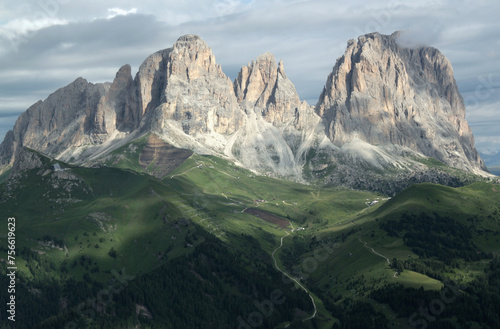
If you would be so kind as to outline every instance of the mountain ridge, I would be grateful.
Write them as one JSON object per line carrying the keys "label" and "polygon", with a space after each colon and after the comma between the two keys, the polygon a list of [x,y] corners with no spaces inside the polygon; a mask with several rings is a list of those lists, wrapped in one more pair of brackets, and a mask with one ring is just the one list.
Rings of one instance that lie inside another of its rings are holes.
{"label": "mountain ridge", "polygon": [[359,181],[369,180],[370,174],[382,171],[403,173],[404,178],[427,168],[418,158],[434,157],[446,165],[487,177],[486,168],[475,148],[472,134],[465,118],[465,108],[454,79],[451,64],[436,48],[424,47],[414,50],[400,47],[397,43],[398,32],[390,36],[373,33],[348,42],[346,53],[338,59],[315,106],[300,100],[293,84],[286,76],[283,61],[277,63],[273,55],[267,52],[242,68],[233,83],[223,72],[210,48],[200,37],[193,35],[181,36],[172,47],[157,52],[147,57],[133,79],[130,65],[121,66],[112,83],[92,84],[81,78],[51,94],[46,100],[37,102],[21,115],[0,146],[0,162],[4,171],[12,165],[21,147],[28,147],[63,161],[80,164],[93,163],[112,151],[144,135],[152,132],[174,147],[191,150],[197,153],[222,156],[256,172],[296,180],[353,186],[345,178],[347,171]]}

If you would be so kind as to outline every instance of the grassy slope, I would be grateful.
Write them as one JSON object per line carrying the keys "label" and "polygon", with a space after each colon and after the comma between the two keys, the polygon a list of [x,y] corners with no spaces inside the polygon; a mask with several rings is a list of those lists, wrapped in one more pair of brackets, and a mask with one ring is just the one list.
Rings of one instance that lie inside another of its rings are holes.
{"label": "grassy slope", "polygon": [[[466,225],[474,225],[473,241],[483,251],[489,253],[500,253],[500,245],[498,235],[500,228],[500,186],[490,183],[475,183],[465,187],[453,188],[432,184],[421,184],[412,186],[387,202],[381,198],[379,204],[371,207],[366,211],[352,212],[350,217],[341,217],[330,221],[325,225],[319,225],[311,230],[300,232],[295,240],[286,240],[281,256],[292,261],[296,265],[287,267],[302,277],[307,286],[312,287],[317,296],[337,301],[347,298],[367,302],[373,305],[377,311],[381,311],[389,318],[395,318],[394,314],[387,305],[380,304],[370,298],[370,292],[391,283],[399,283],[404,286],[434,290],[442,289],[443,283],[424,274],[406,270],[397,275],[386,260],[395,258],[399,260],[415,259],[419,258],[400,238],[390,237],[378,224],[388,220],[400,218],[403,213],[437,213],[443,216],[451,216]],[[482,274],[488,260],[473,262],[461,262],[461,268],[455,268],[447,277],[467,283]],[[319,255],[325,250],[320,243],[310,247],[312,235],[328,246],[335,246],[332,253],[325,259]],[[303,253],[298,257],[291,257],[295,249],[301,249]],[[393,325],[397,327],[406,319],[395,319]],[[330,211],[335,210],[335,205]]]}
{"label": "grassy slope", "polygon": [[431,184],[421,184],[413,186],[404,191],[381,207],[371,215],[382,220],[385,219],[396,218],[405,212],[415,213],[424,212],[429,214],[436,213],[444,214],[453,218],[466,225],[471,225],[471,222],[480,232],[474,232],[474,242],[486,252],[499,252],[499,241],[496,232],[500,231],[500,209],[499,205],[500,201],[500,186],[484,182],[472,184],[461,188],[453,188]]}
{"label": "grassy slope", "polygon": [[[276,247],[279,239],[285,232],[272,224],[241,211],[248,207],[257,207],[291,220],[295,227],[303,226],[305,235],[350,219],[358,212],[366,208],[366,201],[378,197],[368,192],[359,192],[342,189],[318,189],[310,186],[259,176],[235,166],[224,160],[212,157],[195,155],[162,181],[147,175],[127,170],[107,167],[94,169],[76,168],[69,171],[83,180],[82,187],[69,193],[73,199],[84,200],[74,203],[59,203],[58,199],[69,198],[64,191],[55,194],[50,174],[43,177],[32,171],[25,184],[32,188],[17,190],[14,202],[2,205],[2,212],[17,217],[18,250],[27,247],[42,252],[57,265],[50,275],[63,279],[70,277],[81,278],[93,268],[98,267],[100,272],[92,273],[92,280],[106,281],[110,277],[109,270],[124,267],[132,274],[151,271],[164,261],[164,252],[171,249],[167,254],[170,259],[192,250],[185,247],[185,238],[193,229],[193,225],[198,225],[223,240],[236,249],[245,249],[246,240],[238,238],[244,233],[255,237],[262,248],[270,254]],[[46,235],[64,240],[67,250],[42,246],[36,240]],[[93,218],[97,213],[107,230],[101,229]],[[174,225],[181,218],[188,219],[189,227]],[[117,259],[107,256],[111,247],[118,251]],[[58,269],[65,260],[68,273],[63,273]],[[88,264],[80,261],[82,256],[90,257]],[[29,270],[24,266],[25,276],[30,277]],[[254,203],[259,198],[267,202]]]}
{"label": "grassy slope", "polygon": [[[84,255],[89,256],[100,267],[100,272],[93,275],[93,279],[107,279],[106,270],[125,266],[132,273],[151,270],[160,264],[159,258],[170,248],[169,254],[179,255],[188,250],[184,248],[184,239],[192,224],[176,228],[174,222],[182,216],[182,211],[173,203],[175,199],[164,184],[149,176],[113,168],[90,169],[79,168],[68,171],[86,181],[80,185],[92,188],[92,192],[88,194],[78,189],[74,190],[72,197],[83,201],[66,203],[61,195],[53,196],[49,191],[57,190],[52,187],[54,180],[50,180],[50,175],[42,177],[31,171],[27,184],[32,188],[18,190],[15,201],[2,205],[2,212],[16,218],[17,250],[27,247],[48,255],[59,264],[65,260],[70,264]],[[45,247],[38,242],[45,235],[63,239],[68,250]],[[80,266],[73,268],[69,265],[71,275],[79,277],[86,271]],[[114,258],[107,255],[111,247],[118,251],[118,257]],[[104,230],[91,215],[96,213],[104,224]],[[168,222],[163,221],[164,215]]]}
{"label": "grassy slope", "polygon": [[[393,316],[392,310],[368,298],[370,291],[386,284],[398,282],[409,287],[422,286],[426,289],[438,289],[442,286],[440,282],[418,273],[407,271],[396,277],[384,257],[401,260],[418,257],[400,239],[388,236],[379,226],[379,222],[398,218],[405,212],[436,212],[452,216],[465,223],[470,216],[482,215],[474,224],[484,229],[479,233],[475,233],[474,242],[487,252],[500,251],[497,235],[500,228],[499,217],[500,186],[487,183],[477,183],[461,188],[450,188],[432,184],[421,184],[410,187],[389,201],[372,193],[338,188],[320,188],[256,175],[225,160],[210,156],[194,155],[161,181],[147,175],[123,169],[109,168],[92,169],[78,168],[71,171],[83,179],[92,190],[90,197],[82,189],[74,191],[72,197],[85,201],[61,205],[46,195],[51,188],[48,180],[32,173],[26,185],[31,188],[18,190],[15,201],[1,206],[2,213],[17,217],[18,249],[24,246],[44,252],[59,265],[66,259],[70,274],[63,274],[56,268],[51,274],[62,278],[72,276],[81,277],[89,271],[78,262],[82,255],[87,255],[100,267],[100,272],[93,274],[93,279],[108,279],[110,269],[126,267],[128,273],[149,272],[165,261],[165,254],[170,259],[191,251],[186,245],[185,238],[192,233],[196,224],[216,236],[236,250],[245,248],[246,240],[241,233],[255,237],[263,250],[270,254],[278,245],[280,237],[286,233],[272,224],[241,211],[248,207],[257,207],[290,220],[294,228],[301,227],[306,229],[293,232],[277,255],[286,261],[288,272],[300,273],[306,286],[313,290],[319,309],[319,328],[330,328],[333,322],[332,316],[325,308],[321,299],[330,298],[337,300],[347,297],[368,302],[388,316]],[[63,238],[68,251],[42,247],[36,240],[46,234]],[[138,170],[134,160],[141,142],[137,149],[128,148],[130,155],[108,164]],[[104,213],[112,228],[104,231],[88,215]],[[466,275],[473,275],[481,270],[481,264],[475,264]],[[115,260],[107,255],[111,246],[119,252]],[[378,199],[379,203],[369,208],[368,203]],[[325,253],[324,245],[328,245],[332,252]],[[20,259],[20,267],[28,274]],[[0,233],[6,234],[2,226]]]}
{"label": "grassy slope", "polygon": [[[342,189],[321,189],[255,176],[227,163],[220,170],[223,160],[207,157],[194,157],[181,168],[173,179],[183,179],[205,187],[202,191],[210,200],[208,208],[218,213],[226,212],[227,220],[236,224],[233,228],[253,235],[262,241],[254,224],[248,221],[238,220],[239,214],[227,215],[227,207],[232,207],[216,196],[223,195],[247,205],[254,199],[264,199],[270,201],[258,205],[269,211],[284,217],[289,216],[295,226],[305,226],[306,230],[292,234],[307,241],[314,236],[330,244],[336,241],[339,245],[327,260],[317,260],[315,252],[321,252],[321,245],[310,248],[293,260],[301,273],[307,286],[312,287],[317,296],[328,294],[342,298],[347,297],[372,303],[376,310],[382,311],[389,317],[394,315],[387,307],[378,304],[369,298],[369,292],[388,283],[400,283],[405,286],[436,290],[441,289],[442,283],[425,275],[407,270],[397,276],[385,258],[403,260],[418,257],[400,239],[389,237],[378,225],[378,221],[397,218],[407,212],[424,212],[450,215],[461,219],[478,214],[487,216],[477,224],[488,228],[492,232],[484,232],[481,237],[477,236],[474,240],[485,251],[499,251],[498,241],[492,237],[498,230],[497,214],[498,194],[494,185],[487,183],[477,183],[461,188],[450,188],[433,184],[422,184],[414,186],[384,204],[384,198],[367,193]],[[469,271],[470,275],[478,274],[485,264],[477,263]],[[378,198],[380,204],[368,208],[367,203]],[[286,239],[284,250],[293,245],[292,239]],[[331,325],[331,321],[325,316],[324,327]],[[231,205],[237,211],[244,206]],[[311,262],[311,258],[316,260],[317,265]],[[371,247],[379,254],[372,253]],[[347,237],[342,241],[342,234]]]}
{"label": "grassy slope", "polygon": [[394,258],[403,259],[416,256],[404,245],[401,239],[389,237],[385,231],[379,229],[378,222],[399,218],[403,213],[426,213],[430,214],[437,213],[451,217],[467,225],[471,225],[470,218],[476,218],[472,224],[476,229],[473,234],[473,240],[484,252],[500,252],[500,244],[498,238],[498,233],[500,229],[499,207],[500,203],[500,186],[488,183],[475,183],[468,186],[459,188],[453,188],[432,184],[420,184],[412,186],[399,194],[372,212],[361,216],[359,222],[363,223],[358,234],[367,244],[390,259]]}
{"label": "grassy slope", "polygon": [[[402,192],[372,212],[361,215],[358,221],[351,222],[351,227],[358,231],[342,242],[339,238],[340,245],[333,257],[326,262],[321,263],[317,270],[312,274],[313,285],[322,290],[324,296],[328,294],[341,298],[348,297],[366,301],[374,305],[377,310],[381,310],[390,318],[395,316],[385,305],[379,305],[369,298],[370,291],[389,283],[399,283],[407,287],[421,287],[434,290],[441,289],[442,283],[425,275],[407,270],[394,277],[395,270],[390,267],[384,258],[371,252],[370,247],[378,253],[390,259],[406,260],[419,258],[400,238],[389,237],[385,231],[379,228],[379,223],[389,220],[398,219],[403,213],[438,213],[444,216],[450,216],[465,224],[474,226],[473,241],[484,252],[500,254],[500,244],[498,238],[500,219],[500,186],[489,183],[475,183],[465,187],[453,188],[432,184],[423,184],[415,185]],[[466,283],[481,275],[489,261],[484,260],[475,262],[461,263],[461,268],[457,268],[447,275],[450,279],[458,280]],[[394,323],[395,329],[407,319],[396,319]],[[469,222],[471,217],[475,218],[474,223]],[[364,241],[370,248],[364,248]]]}

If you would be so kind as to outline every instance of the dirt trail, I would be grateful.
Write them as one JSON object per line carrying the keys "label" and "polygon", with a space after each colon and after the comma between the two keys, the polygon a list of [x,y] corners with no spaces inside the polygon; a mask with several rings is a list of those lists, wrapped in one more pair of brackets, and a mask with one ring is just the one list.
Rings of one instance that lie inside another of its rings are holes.
{"label": "dirt trail", "polygon": [[280,242],[280,246],[275,249],[272,253],[272,258],[273,258],[276,269],[293,281],[302,289],[308,294],[312,302],[314,308],[314,312],[311,316],[307,318],[302,320],[303,322],[312,319],[316,317],[317,312],[317,308],[314,300],[307,288],[304,287],[298,280],[279,268],[275,255],[275,254],[283,245],[283,239],[291,235],[286,230],[286,235],[282,237],[281,238]]}
{"label": "dirt trail", "polygon": [[[374,248],[368,246],[367,243],[367,242],[362,241],[361,238],[358,237],[358,240],[362,243],[364,243],[364,247],[368,249],[373,253],[378,256],[382,257],[383,258],[387,260],[388,265],[391,265],[390,259],[387,257],[375,251]],[[397,275],[399,273],[396,271],[393,276],[395,279]]]}

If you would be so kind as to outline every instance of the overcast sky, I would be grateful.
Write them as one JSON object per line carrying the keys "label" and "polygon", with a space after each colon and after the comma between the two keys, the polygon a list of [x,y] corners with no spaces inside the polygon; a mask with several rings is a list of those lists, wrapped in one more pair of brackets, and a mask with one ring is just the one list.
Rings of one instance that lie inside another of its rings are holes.
{"label": "overcast sky", "polygon": [[242,66],[266,51],[273,53],[278,60],[283,59],[287,75],[295,85],[301,98],[314,105],[336,60],[344,51],[348,40],[373,31],[390,34],[398,30],[408,30],[408,45],[426,44],[438,48],[452,62],[456,80],[467,105],[467,118],[476,138],[476,144],[480,150],[500,151],[500,21],[498,17],[500,1],[494,0],[463,1],[459,0],[399,1],[343,1],[321,0],[312,1],[258,0],[183,1],[133,0],[16,0],[0,0],[0,140],[13,125],[17,116],[32,104],[81,76],[91,82],[112,81],[117,70],[124,64],[131,64],[134,76],[142,61],[150,54],[158,50],[171,47],[178,37],[185,34],[198,34],[209,44],[224,72],[233,80]]}

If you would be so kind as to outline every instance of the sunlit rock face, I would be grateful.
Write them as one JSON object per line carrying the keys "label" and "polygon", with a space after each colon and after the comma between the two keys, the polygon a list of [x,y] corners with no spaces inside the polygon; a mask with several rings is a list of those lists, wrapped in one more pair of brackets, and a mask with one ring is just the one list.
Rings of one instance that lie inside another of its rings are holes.
{"label": "sunlit rock face", "polygon": [[472,133],[465,119],[465,107],[453,76],[452,64],[437,50],[430,47],[408,48],[398,44],[399,32],[389,36],[373,33],[349,41],[345,53],[336,62],[315,107],[301,100],[292,82],[287,78],[283,61],[277,61],[271,53],[263,54],[242,68],[234,82],[225,75],[207,44],[198,35],[181,36],[171,48],[158,51],[145,59],[133,79],[129,65],[121,66],[112,83],[92,84],[81,78],[51,94],[46,100],[37,102],[19,117],[13,129],[9,131],[0,147],[1,171],[11,168],[22,147],[28,147],[54,158],[74,163],[91,164],[120,147],[146,134],[153,133],[170,147],[225,157],[244,167],[260,173],[302,181],[375,189],[380,185],[380,177],[392,192],[392,179],[403,181],[409,177],[416,180],[439,182],[440,172],[427,174],[428,167],[422,159],[433,157],[450,166],[487,176],[484,165],[475,148]]}
{"label": "sunlit rock face", "polygon": [[174,120],[180,122],[185,133],[191,135],[213,132],[221,134],[231,134],[243,125],[243,114],[236,100],[230,79],[222,72],[221,67],[217,64],[212,51],[204,41],[197,36],[189,35],[179,38],[172,48],[164,50],[152,55],[142,64],[136,79],[139,85],[142,113],[153,111],[151,122],[158,130],[166,126],[168,120]]}
{"label": "sunlit rock face", "polygon": [[471,171],[486,169],[475,148],[472,133],[465,119],[465,106],[454,79],[452,66],[445,56],[436,49],[429,47],[405,48],[398,45],[399,32],[389,36],[373,33],[349,41],[346,51],[337,61],[316,106],[316,112],[323,118],[329,139],[336,145],[340,146],[354,139],[359,139],[373,145],[399,145],[437,159],[451,166]]}

